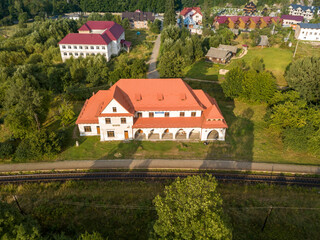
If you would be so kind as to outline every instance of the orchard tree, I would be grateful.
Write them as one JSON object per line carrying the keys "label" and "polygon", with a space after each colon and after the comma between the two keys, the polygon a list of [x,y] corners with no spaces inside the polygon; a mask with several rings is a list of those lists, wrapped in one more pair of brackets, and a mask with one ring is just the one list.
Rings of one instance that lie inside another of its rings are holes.
{"label": "orchard tree", "polygon": [[178,178],[171,185],[166,187],[164,192],[164,196],[162,197],[158,195],[154,201],[158,217],[153,227],[154,231],[152,238],[156,239],[191,239],[219,239],[227,240],[232,238],[232,234],[231,230],[227,225],[222,209],[222,200],[220,196],[216,191],[217,183],[214,177],[210,175],[206,175],[205,177],[197,176],[190,176],[185,179]]}
{"label": "orchard tree", "polygon": [[170,51],[166,52],[161,56],[159,64],[159,72],[161,77],[168,78],[183,77],[184,60],[182,56],[178,55],[173,52],[168,52]]}
{"label": "orchard tree", "polygon": [[231,98],[235,98],[240,96],[242,92],[242,82],[244,78],[245,73],[244,72],[241,68],[237,67],[232,69],[226,74],[226,79],[222,84],[223,91],[226,96]]}
{"label": "orchard tree", "polygon": [[58,113],[58,118],[61,122],[62,126],[65,127],[70,121],[74,117],[75,113],[74,113],[72,104],[68,102],[65,100],[64,99],[60,106],[58,110],[59,114]]}
{"label": "orchard tree", "polygon": [[320,100],[320,57],[307,57],[293,62],[289,68],[285,76],[288,83],[290,87],[294,89],[300,93],[300,95],[308,101],[315,101],[315,102]]}
{"label": "orchard tree", "polygon": [[176,23],[176,15],[175,11],[174,0],[166,0],[165,10],[164,17],[164,21],[163,23],[165,27],[171,25],[175,25]]}

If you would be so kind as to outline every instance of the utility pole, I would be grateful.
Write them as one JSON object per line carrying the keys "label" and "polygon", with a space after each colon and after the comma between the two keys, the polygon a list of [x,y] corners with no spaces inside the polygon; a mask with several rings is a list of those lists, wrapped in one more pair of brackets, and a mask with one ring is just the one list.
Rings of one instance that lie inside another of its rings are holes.
{"label": "utility pole", "polygon": [[268,218],[270,215],[272,211],[273,207],[271,206],[268,211],[267,215],[262,228],[261,231],[262,232],[263,232],[267,222]]}
{"label": "utility pole", "polygon": [[13,195],[13,198],[16,203],[17,207],[18,207],[21,214],[24,215],[25,215],[25,214],[20,206],[20,205],[16,196],[17,195]]}

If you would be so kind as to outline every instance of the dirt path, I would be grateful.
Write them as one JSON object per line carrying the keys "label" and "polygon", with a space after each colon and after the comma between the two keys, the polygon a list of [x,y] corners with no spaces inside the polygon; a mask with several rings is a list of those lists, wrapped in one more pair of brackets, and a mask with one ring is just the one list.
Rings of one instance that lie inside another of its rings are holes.
{"label": "dirt path", "polygon": [[147,73],[147,78],[150,79],[155,79],[160,78],[159,72],[158,72],[156,68],[157,60],[159,54],[161,39],[161,35],[159,34],[155,42],[155,44],[152,53],[151,57],[148,63],[149,65],[149,69]]}
{"label": "dirt path", "polygon": [[134,159],[124,159],[120,160],[90,160],[66,161],[48,162],[30,163],[8,164],[0,164],[0,172],[36,171],[53,170],[63,170],[86,169],[109,169],[107,168],[116,169],[210,169],[231,170],[254,171],[283,172],[297,173],[320,174],[320,166],[297,165],[291,164],[262,163],[252,162],[229,161],[219,160],[177,160],[169,159],[165,160],[153,159],[140,160]]}

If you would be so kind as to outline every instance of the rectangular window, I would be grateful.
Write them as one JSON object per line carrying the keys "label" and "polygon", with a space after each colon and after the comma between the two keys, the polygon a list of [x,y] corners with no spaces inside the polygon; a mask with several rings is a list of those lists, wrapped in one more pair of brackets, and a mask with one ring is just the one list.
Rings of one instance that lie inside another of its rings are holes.
{"label": "rectangular window", "polygon": [[191,112],[191,116],[194,117],[196,116],[196,112]]}
{"label": "rectangular window", "polygon": [[126,118],[121,118],[121,124],[126,124]]}
{"label": "rectangular window", "polygon": [[64,45],[63,44],[62,49],[66,49],[66,46]]}
{"label": "rectangular window", "polygon": [[113,112],[117,112],[117,108],[115,107],[111,108],[113,109]]}
{"label": "rectangular window", "polygon": [[100,49],[100,47],[98,46],[96,46],[96,49]]}
{"label": "rectangular window", "polygon": [[65,51],[64,55],[67,56],[67,53]]}
{"label": "rectangular window", "polygon": [[185,113],[184,112],[180,112],[180,117],[184,117],[185,115]]}
{"label": "rectangular window", "polygon": [[110,138],[115,136],[114,133],[114,131],[107,131],[107,136],[110,137]]}
{"label": "rectangular window", "polygon": [[79,49],[83,49],[83,47],[81,46],[79,46]]}
{"label": "rectangular window", "polygon": [[91,131],[91,126],[84,126],[84,131],[87,132],[91,132],[92,130]]}
{"label": "rectangular window", "polygon": [[169,117],[169,112],[165,112],[165,117]]}
{"label": "rectangular window", "polygon": [[105,48],[106,47],[102,46],[102,49],[105,50]]}
{"label": "rectangular window", "polygon": [[152,117],[150,118],[154,117],[154,113],[153,112],[149,112],[149,117]]}
{"label": "rectangular window", "polygon": [[111,118],[105,118],[105,123],[107,124],[111,124]]}
{"label": "rectangular window", "polygon": [[142,117],[142,113],[140,112],[138,112],[137,115],[137,117]]}
{"label": "rectangular window", "polygon": [[88,46],[85,46],[85,49],[88,49]]}
{"label": "rectangular window", "polygon": [[68,49],[71,49],[71,46],[68,46]]}
{"label": "rectangular window", "polygon": [[75,53],[75,56],[78,56],[78,53]]}
{"label": "rectangular window", "polygon": [[92,46],[89,48],[94,49],[94,47]]}
{"label": "rectangular window", "polygon": [[83,54],[85,53],[80,53],[81,56],[85,55]]}
{"label": "rectangular window", "polygon": [[74,49],[77,49],[77,46],[74,46]]}

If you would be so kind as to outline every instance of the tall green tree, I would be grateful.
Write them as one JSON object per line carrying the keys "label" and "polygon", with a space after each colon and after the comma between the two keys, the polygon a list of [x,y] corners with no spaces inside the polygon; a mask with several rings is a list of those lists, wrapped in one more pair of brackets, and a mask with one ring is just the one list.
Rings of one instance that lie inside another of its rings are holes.
{"label": "tall green tree", "polygon": [[285,77],[290,87],[291,87],[300,93],[302,97],[309,101],[320,101],[320,57],[307,57],[293,62],[286,73]]}
{"label": "tall green tree", "polygon": [[231,230],[227,225],[226,220],[222,208],[222,200],[220,196],[216,191],[217,183],[214,177],[210,175],[204,177],[198,176],[190,176],[182,180],[179,178],[174,181],[172,185],[165,187],[164,196],[162,197],[158,195],[154,201],[158,217],[153,227],[154,231],[153,239],[159,239],[175,240],[184,239],[214,239],[225,240],[232,239],[232,234]]}
{"label": "tall green tree", "polygon": [[163,21],[164,27],[171,25],[175,25],[177,21],[176,20],[176,15],[175,11],[174,0],[166,0],[165,10],[164,17],[164,23]]}
{"label": "tall green tree", "polygon": [[237,67],[232,69],[226,74],[226,79],[222,84],[223,91],[226,96],[231,98],[235,98],[240,96],[242,93],[242,82],[244,78],[245,74],[243,70],[241,68]]}
{"label": "tall green tree", "polygon": [[168,52],[170,51],[166,52],[161,56],[159,63],[159,72],[161,77],[168,78],[183,77],[184,59],[182,56],[178,55],[174,52]]}

